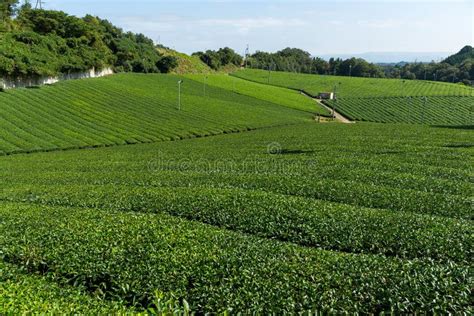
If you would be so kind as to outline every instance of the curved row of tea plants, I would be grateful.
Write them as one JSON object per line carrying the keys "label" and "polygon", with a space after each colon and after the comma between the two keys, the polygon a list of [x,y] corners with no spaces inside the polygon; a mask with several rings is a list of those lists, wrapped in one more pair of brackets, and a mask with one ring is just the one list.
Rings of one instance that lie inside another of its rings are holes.
{"label": "curved row of tea plants", "polygon": [[118,314],[125,315],[137,312],[130,308],[125,308],[122,302],[110,302],[97,299],[90,296],[84,288],[68,286],[61,286],[54,282],[51,282],[51,277],[35,274],[30,274],[20,267],[0,261],[0,310],[2,314],[9,315],[42,314]]}
{"label": "curved row of tea plants", "polygon": [[348,98],[335,101],[325,101],[328,106],[337,108],[338,111],[353,120],[362,121],[399,123],[398,122],[439,125],[472,125],[474,122],[474,97],[434,97],[418,97],[363,98]]}
{"label": "curved row of tea plants", "polygon": [[474,89],[464,85],[441,82],[410,80],[397,79],[363,78],[305,74],[282,72],[271,72],[253,69],[245,69],[233,73],[232,75],[246,80],[299,90],[303,90],[309,94],[315,96],[322,92],[333,92],[335,85],[337,93],[340,98],[384,97],[433,96],[474,96]]}
{"label": "curved row of tea plants", "polygon": [[13,201],[27,201],[32,203],[58,207],[63,206],[83,207],[159,214],[163,213],[266,238],[288,241],[305,246],[331,250],[355,253],[368,253],[412,259],[419,258],[426,258],[438,261],[470,262],[474,256],[472,251],[474,228],[470,221],[388,210],[370,209],[267,192],[252,191],[234,188],[218,189],[206,189],[207,185],[192,184],[192,188],[175,186],[147,187],[111,184],[104,185],[21,186],[11,189],[5,189],[0,198]]}
{"label": "curved row of tea plants", "polygon": [[232,91],[236,93],[250,96],[259,99],[272,102],[276,104],[280,104],[285,106],[315,114],[330,115],[329,111],[315,103],[315,102],[296,91],[268,85],[256,83],[233,76],[218,74],[211,74],[207,75],[197,74],[192,75],[185,75],[185,77],[202,83],[203,95],[207,95],[212,97],[211,92],[207,88],[209,85]]}
{"label": "curved row of tea plants", "polygon": [[[450,129],[392,125],[361,124],[353,126],[305,124],[285,128],[271,129],[240,135],[159,144],[85,151],[78,157],[76,152],[6,157],[0,161],[0,175],[9,181],[3,183],[2,199],[55,205],[92,207],[149,212],[162,212],[227,228],[316,247],[360,253],[364,252],[411,258],[426,257],[443,260],[469,261],[472,227],[467,220],[472,219],[469,147],[464,147],[470,136],[470,131],[454,131]],[[276,153],[268,152],[268,145],[276,142],[280,147]],[[438,235],[437,242],[431,240],[434,235]],[[349,229],[352,235],[344,235]]]}
{"label": "curved row of tea plants", "polygon": [[149,307],[157,293],[189,302],[191,309],[200,312],[217,312],[225,310],[279,313],[308,310],[378,313],[382,311],[407,312],[471,312],[470,293],[473,280],[469,276],[473,261],[472,186],[472,130],[393,124],[327,124],[303,123],[237,134],[171,142],[0,157],[0,243],[1,258],[32,273],[40,272],[55,282],[86,288],[94,295],[140,308]]}
{"label": "curved row of tea plants", "polygon": [[337,77],[338,76],[324,76],[278,72],[267,72],[259,70],[241,70],[234,73],[234,76],[251,81],[303,91],[310,95],[317,97],[319,93],[336,91],[338,101],[323,101],[330,107],[334,107],[350,119],[361,121],[402,123],[415,123],[439,125],[472,125],[474,121],[473,115],[474,99],[474,88],[466,86],[440,82],[388,79]]}
{"label": "curved row of tea plants", "polygon": [[[178,81],[184,77],[168,75],[149,75],[123,74],[105,78],[71,81],[34,89],[21,89],[0,93],[0,154],[71,148],[75,148],[149,142],[212,135],[305,121],[311,118],[310,114],[273,103],[212,86],[208,88],[211,97],[203,97],[202,92],[202,84],[185,78],[182,90],[181,109],[178,109]],[[281,89],[282,94],[293,95],[292,91]]]}
{"label": "curved row of tea plants", "polygon": [[470,288],[472,284],[467,266],[455,264],[443,265],[423,260],[408,261],[371,255],[352,255],[307,248],[240,234],[160,214],[145,214],[70,208],[54,208],[21,204],[3,203],[0,209],[2,220],[0,240],[3,260],[22,267],[31,272],[39,271],[60,284],[72,284],[83,287],[100,298],[124,300],[129,305],[143,308],[152,304],[156,292],[186,300],[196,312],[217,312],[226,310],[268,313],[292,313],[309,310],[376,313],[384,311],[401,312],[417,311],[434,312],[470,312]]}

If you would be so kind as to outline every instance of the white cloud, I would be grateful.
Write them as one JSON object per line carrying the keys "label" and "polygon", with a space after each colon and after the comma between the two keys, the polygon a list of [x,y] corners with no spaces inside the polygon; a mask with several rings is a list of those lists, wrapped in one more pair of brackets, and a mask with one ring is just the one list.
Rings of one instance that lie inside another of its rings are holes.
{"label": "white cloud", "polygon": [[382,29],[387,29],[400,28],[404,26],[417,27],[423,27],[427,25],[427,23],[423,21],[418,20],[416,21],[409,21],[401,19],[383,19],[379,20],[361,20],[357,21],[357,25],[371,28]]}
{"label": "white cloud", "polygon": [[152,20],[136,17],[128,17],[123,19],[123,23],[127,28],[145,31],[165,31],[179,28],[184,29],[209,28],[213,29],[218,28],[229,28],[241,34],[245,34],[256,29],[271,29],[278,28],[301,27],[307,25],[307,23],[298,19],[285,19],[269,17],[247,18],[225,19],[188,19],[177,16],[161,16]]}

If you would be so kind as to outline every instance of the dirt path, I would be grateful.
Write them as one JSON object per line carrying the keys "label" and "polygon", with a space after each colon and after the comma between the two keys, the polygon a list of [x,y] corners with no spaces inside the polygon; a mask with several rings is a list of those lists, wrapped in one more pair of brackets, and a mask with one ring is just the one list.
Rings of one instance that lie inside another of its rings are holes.
{"label": "dirt path", "polygon": [[[349,124],[352,123],[356,123],[348,118],[336,111],[334,111],[334,116],[336,120],[337,121],[343,123]],[[326,109],[331,113],[333,113],[333,109],[326,105],[318,99],[312,97],[304,92],[302,92],[300,93],[312,99],[316,102],[322,107]]]}

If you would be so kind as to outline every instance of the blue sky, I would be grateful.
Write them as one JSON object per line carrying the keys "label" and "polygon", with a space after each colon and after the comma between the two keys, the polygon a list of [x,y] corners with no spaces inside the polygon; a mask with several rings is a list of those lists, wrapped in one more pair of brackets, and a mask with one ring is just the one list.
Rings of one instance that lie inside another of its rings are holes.
{"label": "blue sky", "polygon": [[288,46],[305,49],[314,55],[340,53],[385,52],[455,52],[465,45],[474,43],[474,1],[454,0],[449,1],[399,0],[358,1],[320,0],[293,1],[287,0],[260,1],[234,0],[127,0],[46,0],[46,9],[58,9],[80,16],[90,13],[107,19],[126,30],[143,33],[165,45],[187,53],[226,46],[231,47],[243,54],[247,43],[252,52],[256,50],[275,51]]}

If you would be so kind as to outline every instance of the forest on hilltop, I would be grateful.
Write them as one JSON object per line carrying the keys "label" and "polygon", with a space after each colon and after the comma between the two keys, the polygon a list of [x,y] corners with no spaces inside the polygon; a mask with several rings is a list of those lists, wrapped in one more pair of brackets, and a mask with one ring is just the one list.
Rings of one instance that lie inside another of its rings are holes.
{"label": "forest on hilltop", "polygon": [[331,58],[327,61],[321,58],[312,56],[309,52],[296,48],[288,48],[272,53],[259,51],[247,57],[246,63],[250,68],[313,74],[364,77],[408,79],[429,80],[458,83],[460,82],[470,86],[474,81],[474,52],[472,46],[466,46],[458,53],[449,57],[445,60],[439,63],[434,62],[428,63],[414,62],[416,63],[405,63],[393,66],[383,66],[369,62],[360,58],[350,58],[345,60],[338,58]]}
{"label": "forest on hilltop", "polygon": [[117,72],[131,72],[148,73],[169,72],[176,64],[176,59],[171,56],[163,56],[156,49],[152,40],[141,34],[125,32],[108,21],[90,15],[80,18],[69,15],[61,11],[34,9],[27,3],[21,6],[18,0],[1,0],[0,5],[0,76],[12,77],[33,76],[51,76],[86,71],[93,68],[100,69],[111,67]]}

